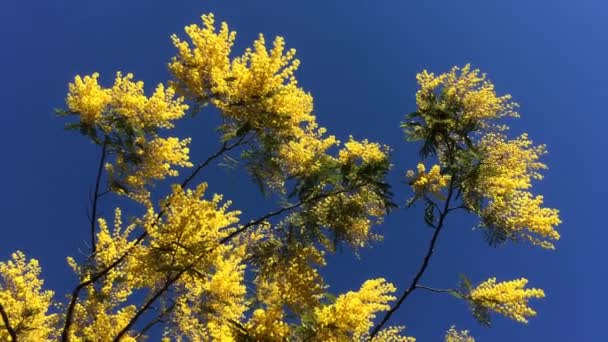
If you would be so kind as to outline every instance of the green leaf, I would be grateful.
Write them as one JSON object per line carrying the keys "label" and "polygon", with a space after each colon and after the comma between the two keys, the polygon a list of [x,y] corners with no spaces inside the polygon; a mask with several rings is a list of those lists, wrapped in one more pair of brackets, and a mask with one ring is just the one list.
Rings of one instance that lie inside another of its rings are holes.
{"label": "green leaf", "polygon": [[81,128],[81,123],[79,122],[73,122],[69,123],[66,123],[64,129],[67,131],[79,131]]}
{"label": "green leaf", "polygon": [[431,201],[427,201],[425,205],[425,212],[424,217],[425,223],[429,226],[433,228],[435,228],[434,219],[435,221],[435,204]]}

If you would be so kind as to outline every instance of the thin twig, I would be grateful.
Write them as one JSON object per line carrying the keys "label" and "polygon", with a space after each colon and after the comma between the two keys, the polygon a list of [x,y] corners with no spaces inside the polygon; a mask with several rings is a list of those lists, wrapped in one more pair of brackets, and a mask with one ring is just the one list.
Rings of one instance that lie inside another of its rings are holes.
{"label": "thin twig", "polygon": [[465,297],[465,295],[461,292],[455,289],[439,289],[421,285],[416,285],[416,288],[421,289],[423,289],[431,292],[440,293],[448,293],[453,295],[457,295],[461,297]]}

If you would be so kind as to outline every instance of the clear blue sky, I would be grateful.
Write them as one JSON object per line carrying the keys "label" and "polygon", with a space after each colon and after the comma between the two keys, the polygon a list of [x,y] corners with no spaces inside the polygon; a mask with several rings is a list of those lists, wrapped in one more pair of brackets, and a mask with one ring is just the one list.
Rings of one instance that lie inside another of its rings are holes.
{"label": "clear blue sky", "polygon": [[[99,151],[78,134],[63,132],[63,120],[53,116],[53,107],[62,107],[68,84],[75,74],[99,71],[107,85],[117,70],[133,72],[151,88],[167,78],[166,64],[173,52],[168,35],[183,32],[183,25],[199,22],[201,13],[213,12],[238,32],[236,52],[251,43],[258,33],[285,36],[288,46],[297,48],[302,64],[299,73],[300,84],[314,94],[319,122],[344,141],[351,134],[392,145],[395,167],[392,176],[398,201],[403,203],[410,193],[401,181],[404,171],[416,164],[416,147],[405,144],[398,126],[404,114],[414,110],[415,74],[425,68],[438,73],[469,62],[489,74],[500,92],[510,92],[521,105],[522,119],[512,122],[513,133],[528,132],[534,141],[547,144],[550,152],[545,161],[551,168],[536,190],[545,195],[546,204],[560,209],[564,223],[559,227],[563,237],[554,253],[517,244],[494,249],[484,243],[471,217],[459,216],[449,222],[431,266],[421,284],[448,288],[456,283],[461,272],[478,282],[492,275],[502,279],[528,277],[532,285],[544,288],[549,298],[533,303],[539,314],[527,327],[496,316],[491,330],[477,325],[469,314],[467,306],[453,297],[417,292],[393,319],[392,323],[407,325],[407,332],[422,341],[437,341],[451,324],[470,331],[481,341],[604,341],[608,302],[605,241],[608,237],[604,215],[608,187],[604,179],[608,162],[606,143],[608,76],[608,3],[599,0],[567,1],[251,1],[66,0],[62,1],[5,1],[0,12],[0,30],[3,47],[0,56],[1,145],[4,149],[0,174],[2,180],[0,258],[4,260],[17,248],[40,260],[48,286],[56,290],[59,300],[75,282],[64,258],[86,250],[87,222],[85,211],[88,188],[92,185]],[[421,208],[396,211],[381,228],[387,241],[363,252],[359,261],[346,250],[325,271],[334,292],[357,288],[365,278],[383,276],[403,288],[420,262],[430,234],[421,221]],[[219,170],[206,175],[212,191],[224,193],[250,218],[273,206],[260,200],[244,173]],[[179,127],[179,134],[193,135],[193,160],[200,160],[215,147],[212,120],[204,116]],[[102,214],[111,214],[111,205],[103,203]]]}

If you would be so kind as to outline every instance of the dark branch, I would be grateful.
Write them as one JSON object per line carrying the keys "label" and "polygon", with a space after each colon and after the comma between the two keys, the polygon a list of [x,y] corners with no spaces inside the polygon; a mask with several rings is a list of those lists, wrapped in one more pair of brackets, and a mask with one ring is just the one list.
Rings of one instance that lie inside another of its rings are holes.
{"label": "dark branch", "polygon": [[219,150],[215,153],[207,158],[203,163],[199,164],[189,176],[182,182],[181,187],[184,188],[193,180],[202,169],[209,165],[212,161],[221,156],[226,152],[230,150],[243,144],[247,135],[243,135],[241,138],[232,144],[228,144],[226,141]]}
{"label": "dark branch", "polygon": [[103,144],[98,170],[95,183],[95,188],[94,193],[92,197],[92,213],[90,217],[90,223],[91,245],[91,255],[93,256],[96,252],[95,226],[96,225],[97,207],[99,196],[99,189],[106,155],[106,151],[108,143],[108,138],[106,137]]}
{"label": "dark branch", "polygon": [[135,338],[137,340],[144,338],[148,330],[149,330],[157,324],[163,322],[164,317],[173,310],[176,304],[172,303],[170,306],[160,312],[159,315],[145,325],[139,332]]}
{"label": "dark branch", "polygon": [[10,323],[8,315],[1,303],[0,305],[0,314],[4,323],[4,325],[9,334],[10,335],[13,342],[17,342],[17,336],[15,331],[12,327]]}
{"label": "dark branch", "polygon": [[432,256],[434,252],[438,237],[444,226],[444,222],[445,218],[449,212],[448,210],[454,189],[452,188],[453,182],[453,177],[448,189],[448,194],[445,202],[443,211],[441,211],[440,217],[430,242],[428,249],[421,265],[420,266],[418,271],[408,287],[399,298],[395,305],[388,311],[378,325],[375,327],[370,335],[370,339],[373,339],[388,321],[394,313],[398,310],[409,295],[418,288],[418,283],[426,271]]}
{"label": "dark branch", "polygon": [[95,282],[107,274],[125,259],[133,248],[139,244],[143,240],[148,233],[143,232],[137,239],[132,247],[128,250],[119,258],[115,261],[97,273],[92,275],[90,279],[79,284],[74,290],[71,297],[66,314],[66,318],[63,329],[61,341],[69,341],[69,330],[71,326],[73,319],[73,314],[74,308],[78,298],[80,291],[89,285]]}
{"label": "dark branch", "polygon": [[141,315],[145,313],[153,304],[156,300],[162,296],[169,288],[172,284],[180,278],[182,274],[186,272],[192,265],[185,268],[174,276],[169,278],[161,288],[151,297],[148,300],[136,313],[131,319],[127,325],[119,332],[113,340],[114,342],[118,342],[128,331],[135,323]]}

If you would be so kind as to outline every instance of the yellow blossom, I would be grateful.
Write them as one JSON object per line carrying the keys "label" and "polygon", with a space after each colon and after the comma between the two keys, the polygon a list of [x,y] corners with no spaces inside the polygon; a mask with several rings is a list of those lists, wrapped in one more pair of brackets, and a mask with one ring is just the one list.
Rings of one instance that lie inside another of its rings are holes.
{"label": "yellow blossom", "polygon": [[372,225],[381,223],[386,212],[385,204],[381,197],[369,187],[363,186],[355,192],[349,193],[341,193],[326,197],[317,202],[312,208],[310,213],[318,223],[322,226],[330,228],[335,234],[355,248],[365,247],[370,240],[377,240],[382,239],[380,235],[372,233]]}
{"label": "yellow blossom", "polygon": [[69,110],[80,114],[80,119],[82,123],[92,125],[97,122],[102,115],[102,113],[111,100],[111,95],[109,89],[103,89],[97,82],[99,75],[97,72],[89,76],[76,76],[74,82],[69,84],[69,91],[66,102]]}
{"label": "yellow blossom", "polygon": [[456,330],[455,326],[451,326],[449,330],[447,331],[445,336],[444,338],[444,342],[475,342],[475,339],[471,336],[469,336],[469,332],[466,330],[460,331]]}
{"label": "yellow blossom", "polygon": [[317,124],[313,122],[308,125],[305,130],[294,139],[280,145],[277,158],[279,163],[283,165],[289,175],[309,175],[318,171],[323,164],[323,160],[329,157],[326,152],[329,148],[338,144],[334,135],[324,138],[323,136],[326,132],[325,128],[318,128]]}
{"label": "yellow blossom", "polygon": [[183,103],[183,98],[175,98],[175,92],[172,87],[167,88],[160,83],[151,97],[147,97],[144,92],[144,85],[142,81],[133,81],[134,76],[130,73],[123,77],[122,72],[117,72],[114,85],[110,88],[103,88],[97,83],[98,73],[82,78],[76,75],[74,83],[70,83],[66,102],[69,110],[80,115],[81,122],[90,125],[98,125],[106,134],[117,133],[117,130],[127,127],[131,130],[150,130],[154,131],[159,128],[173,128],[172,121],[183,117],[188,106]]}
{"label": "yellow blossom", "polygon": [[388,160],[388,146],[370,142],[366,139],[360,142],[355,140],[350,135],[349,141],[344,144],[344,148],[339,151],[339,160],[343,163],[358,161],[368,164],[369,163],[376,163]]}
{"label": "yellow blossom", "polygon": [[[392,326],[394,327],[389,327],[379,331],[371,341],[372,342],[416,342],[416,338],[401,335],[402,330],[404,330],[404,326]],[[368,341],[368,339],[364,338],[360,341]]]}
{"label": "yellow blossom", "polygon": [[254,310],[251,317],[245,326],[248,332],[255,340],[272,341],[284,341],[291,332],[289,325],[284,321],[285,315],[283,305],[284,289],[281,288],[281,283],[277,281],[267,281],[259,277],[256,280],[256,299],[264,305],[262,307]]}
{"label": "yellow blossom", "polygon": [[115,166],[110,163],[106,164],[106,168],[112,181],[120,184],[128,189],[131,197],[141,202],[145,202],[148,198],[149,192],[146,188],[147,185],[156,180],[162,180],[169,176],[174,177],[178,175],[178,171],[172,168],[173,166],[190,167],[193,165],[189,160],[189,139],[180,140],[174,137],[166,138],[156,137],[147,142],[144,138],[138,138],[136,144],[137,146],[134,154],[126,156],[119,154],[116,158]]}
{"label": "yellow blossom", "polygon": [[[58,319],[57,315],[48,312],[52,303],[53,292],[48,290],[42,290],[44,281],[39,278],[41,269],[36,259],[27,260],[23,252],[18,251],[12,254],[12,260],[5,262],[0,262],[0,302],[7,316],[9,322],[19,341],[35,342],[40,341],[54,341],[57,333],[54,326]],[[4,327],[4,319],[0,318],[1,327],[0,332],[0,340],[5,341],[12,340],[8,332]]]}
{"label": "yellow blossom", "polygon": [[214,16],[210,15],[203,15],[203,27],[193,25],[186,27],[186,32],[192,42],[192,46],[173,35],[173,40],[178,52],[168,67],[175,79],[173,83],[180,93],[188,95],[198,101],[210,101],[220,109],[224,115],[238,125],[247,123],[259,132],[268,129],[274,130],[274,134],[291,135],[298,130],[301,123],[314,121],[312,97],[298,86],[294,74],[300,63],[295,57],[295,49],[285,50],[285,40],[281,37],[275,38],[272,49],[268,50],[263,34],[253,43],[253,49],[248,48],[242,56],[230,59],[230,53],[236,34],[230,31],[224,22],[216,33]]}
{"label": "yellow blossom", "polygon": [[421,162],[417,166],[417,174],[412,170],[407,171],[406,175],[410,180],[411,185],[416,197],[421,197],[428,193],[430,193],[437,197],[441,197],[441,192],[450,184],[451,176],[447,175],[441,174],[441,168],[438,164],[433,165],[428,173],[426,171],[426,167]]}
{"label": "yellow blossom", "polygon": [[[105,219],[99,218],[99,230],[97,234],[96,253],[94,259],[97,269],[103,269],[125,255],[123,262],[118,265],[109,273],[101,279],[99,286],[89,286],[85,288],[85,295],[78,300],[74,307],[74,325],[70,330],[70,340],[77,341],[99,340],[99,336],[106,336],[103,341],[110,340],[124,328],[135,314],[137,307],[130,303],[132,294],[141,284],[137,258],[140,254],[141,246],[135,246],[135,239],[130,237],[137,225],[133,223],[123,228],[122,211],[116,207],[113,229],[109,228]],[[91,270],[79,266],[73,258],[69,257],[67,262],[82,280],[88,278]],[[132,333],[128,332],[124,337],[125,341],[135,341]]]}
{"label": "yellow blossom", "polygon": [[[167,210],[160,224],[155,224],[153,218],[146,225],[146,230],[152,239],[150,247],[163,251],[170,250],[175,251],[171,254],[165,253],[164,257],[156,259],[156,264],[160,266],[165,262],[174,265],[188,265],[192,262],[192,258],[202,253],[208,253],[208,249],[218,246],[221,240],[233,231],[238,220],[239,211],[228,211],[231,202],[222,203],[222,195],[215,195],[209,200],[202,198],[207,188],[207,184],[203,183],[194,190],[183,190],[177,184],[173,186],[172,193],[162,205]],[[154,217],[153,213],[149,213],[148,216]],[[210,254],[209,259],[214,255]]]}
{"label": "yellow blossom", "polygon": [[152,96],[148,98],[144,93],[144,85],[142,81],[133,82],[134,75],[130,73],[123,77],[121,73],[118,72],[113,86],[110,91],[112,97],[111,110],[123,119],[134,129],[163,128],[172,128],[173,124],[171,121],[181,118],[184,114],[188,106],[182,103],[184,98],[174,99],[175,93],[172,87],[166,88],[161,84],[158,85]]}
{"label": "yellow blossom", "polygon": [[275,134],[286,135],[292,135],[298,130],[301,123],[314,121],[312,97],[298,86],[294,74],[300,64],[299,60],[294,59],[295,53],[294,48],[285,52],[285,43],[282,37],[275,38],[272,49],[267,50],[264,36],[260,35],[253,45],[253,49],[247,49],[243,56],[235,58],[231,63],[229,79],[219,96],[213,102],[225,115],[238,123],[248,122],[254,129],[259,130],[271,129]]}
{"label": "yellow blossom", "polygon": [[315,309],[314,314],[318,327],[317,334],[317,338],[324,341],[346,341],[349,336],[355,339],[368,333],[368,331],[372,326],[377,312],[385,311],[390,309],[389,302],[395,299],[391,294],[396,291],[395,287],[384,279],[380,278],[366,281],[356,293],[352,291],[342,295],[338,296],[335,303],[324,307]]}
{"label": "yellow blossom", "polygon": [[417,75],[418,84],[420,88],[416,95],[416,103],[423,114],[423,118],[428,122],[438,118],[432,116],[437,114],[428,110],[437,105],[444,110],[456,110],[458,114],[457,124],[468,124],[472,123],[479,128],[484,128],[490,125],[491,120],[507,117],[518,117],[516,110],[518,104],[511,102],[511,95],[497,96],[493,84],[477,69],[472,69],[468,63],[462,68],[454,67],[448,72],[437,76],[425,70]]}
{"label": "yellow blossom", "polygon": [[230,77],[230,53],[237,32],[230,31],[226,22],[222,23],[219,32],[215,31],[215,19],[213,14],[202,15],[203,27],[193,24],[184,28],[192,43],[192,47],[188,42],[180,40],[175,34],[171,38],[177,50],[177,56],[173,57],[169,65],[169,70],[175,79],[173,83],[179,92],[194,99],[205,99],[212,94],[223,92]]}
{"label": "yellow blossom", "polygon": [[504,238],[528,240],[534,244],[549,249],[554,249],[554,244],[549,240],[558,240],[560,236],[555,227],[561,223],[558,210],[542,207],[543,201],[543,196],[533,196],[528,190],[533,179],[543,179],[540,170],[548,168],[538,160],[545,152],[544,145],[534,146],[525,133],[514,140],[507,140],[503,134],[492,133],[485,136],[480,143],[483,155],[483,159],[479,168],[478,176],[473,182],[465,183],[465,195],[472,191],[482,195],[490,201],[481,211],[481,216],[484,224],[487,228],[497,230]]}
{"label": "yellow blossom", "polygon": [[525,289],[528,280],[524,278],[502,282],[496,282],[496,278],[490,278],[476,287],[471,291],[470,298],[473,303],[501,314],[507,317],[522,323],[528,323],[527,317],[536,316],[536,312],[528,306],[528,299],[533,298],[545,298],[544,290],[535,288]]}
{"label": "yellow blossom", "polygon": [[[313,246],[294,246],[289,249],[288,255],[284,258],[277,256],[270,257],[263,261],[263,265],[256,279],[256,283],[259,288],[259,297],[263,298],[262,294],[268,292],[268,288],[272,288],[280,302],[288,306],[293,312],[302,313],[310,309],[319,305],[319,302],[326,288],[322,277],[314,266],[325,266],[324,253]],[[277,269],[281,269],[281,272],[276,272]]]}

